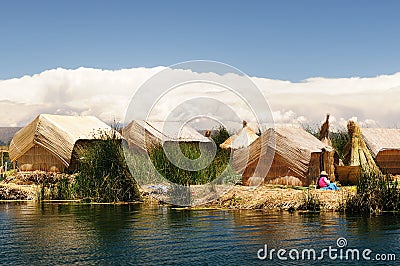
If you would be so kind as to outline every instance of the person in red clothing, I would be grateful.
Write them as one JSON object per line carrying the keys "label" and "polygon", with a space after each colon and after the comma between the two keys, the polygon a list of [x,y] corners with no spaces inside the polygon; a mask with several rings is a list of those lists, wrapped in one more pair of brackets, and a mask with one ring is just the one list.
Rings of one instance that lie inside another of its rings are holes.
{"label": "person in red clothing", "polygon": [[320,174],[320,177],[318,181],[318,185],[320,189],[329,190],[339,190],[339,188],[334,183],[330,181],[329,176],[326,171],[322,171]]}

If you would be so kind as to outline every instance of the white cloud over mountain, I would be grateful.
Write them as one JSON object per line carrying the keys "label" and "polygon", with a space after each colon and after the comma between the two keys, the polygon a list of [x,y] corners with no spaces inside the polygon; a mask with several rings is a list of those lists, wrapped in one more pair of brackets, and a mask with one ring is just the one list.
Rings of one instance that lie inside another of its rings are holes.
{"label": "white cloud over mountain", "polygon": [[[162,70],[176,72],[174,75],[192,80],[207,79],[212,76],[219,84],[240,84],[243,77],[231,74],[221,76],[211,73],[194,73],[188,70],[171,70],[164,67],[138,68],[117,70],[113,71],[87,68],[81,68],[70,70],[60,68],[46,71],[39,74],[0,81],[0,126],[23,126],[40,113],[80,115],[94,115],[107,122],[114,120],[123,120],[127,109],[133,95],[144,82]],[[400,73],[367,78],[310,78],[298,83],[255,77],[249,78],[255,83],[269,103],[274,120],[278,123],[290,123],[319,125],[327,113],[331,113],[331,122],[335,127],[344,126],[349,118],[357,119],[363,126],[386,126],[391,127],[399,125],[400,101]],[[176,119],[202,115],[209,116],[224,113],[226,119],[246,119],[250,120],[254,118],[240,95],[228,90],[217,84],[197,83],[199,84],[187,84],[171,90],[160,97],[160,90],[149,88],[143,96],[143,103],[154,101],[155,97],[159,100],[154,107],[152,114],[153,118],[162,120],[166,117]],[[258,104],[264,100],[257,95],[247,95],[246,99],[251,107],[262,108]],[[164,86],[162,82],[158,86]]]}

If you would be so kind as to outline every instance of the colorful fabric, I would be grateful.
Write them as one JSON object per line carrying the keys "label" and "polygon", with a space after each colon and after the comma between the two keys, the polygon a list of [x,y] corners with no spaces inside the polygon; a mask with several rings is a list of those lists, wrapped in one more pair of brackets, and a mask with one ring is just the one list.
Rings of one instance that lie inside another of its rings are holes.
{"label": "colorful fabric", "polygon": [[330,182],[328,178],[325,176],[321,176],[323,177],[320,177],[318,184],[320,188],[324,188],[328,186],[329,186]]}
{"label": "colorful fabric", "polygon": [[335,186],[337,185],[333,183],[331,183],[326,187],[322,187],[319,189],[324,190],[339,190],[339,187]]}

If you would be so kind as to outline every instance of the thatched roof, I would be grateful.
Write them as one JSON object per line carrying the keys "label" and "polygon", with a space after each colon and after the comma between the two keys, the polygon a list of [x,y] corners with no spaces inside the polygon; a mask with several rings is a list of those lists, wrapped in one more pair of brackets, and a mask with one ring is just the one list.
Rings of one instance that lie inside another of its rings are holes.
{"label": "thatched roof", "polygon": [[125,140],[127,140],[129,145],[133,145],[137,148],[144,150],[151,149],[162,143],[160,139],[152,134],[154,130],[143,121],[134,120],[122,129],[122,134]]}
{"label": "thatched roof", "polygon": [[243,149],[237,150],[234,156],[235,169],[239,171],[243,171],[244,167],[256,161],[266,154],[271,154],[275,153],[275,156],[279,156],[284,159],[291,170],[300,176],[306,176],[308,170],[308,166],[311,159],[311,153],[320,152],[324,149],[331,152],[333,149],[319,140],[315,137],[300,127],[279,125],[274,129],[269,129],[265,132],[249,146],[249,150]]}
{"label": "thatched roof", "polygon": [[164,141],[189,142],[211,142],[208,138],[202,135],[197,131],[193,128],[187,124],[183,125],[179,122],[151,122],[147,121],[142,123],[145,124],[145,128],[149,130],[153,135],[160,139]]}
{"label": "thatched roof", "polygon": [[375,128],[362,128],[361,131],[362,136],[373,156],[376,157],[379,152],[385,150],[400,150],[400,129]]}
{"label": "thatched roof", "polygon": [[[130,123],[122,130],[124,138],[129,142],[140,148],[145,149],[148,145],[152,146],[166,142],[210,142],[210,139],[204,136],[188,125],[182,125],[182,123],[176,122],[158,122],[138,120],[134,120]],[[143,138],[144,135],[146,139]]]}
{"label": "thatched roof", "polygon": [[311,134],[305,131],[303,128],[295,126],[283,126],[279,125],[275,129],[277,137],[276,142],[277,146],[282,145],[292,144],[292,147],[296,147],[302,150],[307,150],[311,152],[321,152],[323,149],[331,151],[332,147],[323,143]]}
{"label": "thatched roof", "polygon": [[246,126],[239,130],[237,134],[233,135],[220,145],[221,149],[238,149],[242,148],[247,147],[252,143],[258,138],[258,135],[248,126]]}
{"label": "thatched roof", "polygon": [[38,145],[46,149],[55,156],[67,167],[69,166],[73,149],[77,140],[88,140],[100,137],[100,133],[104,132],[108,133],[112,131],[111,127],[110,127],[103,122],[96,118],[91,116],[66,116],[42,114],[38,116],[29,124],[16,133],[10,144],[10,159],[13,161],[17,160],[33,147],[33,146]]}

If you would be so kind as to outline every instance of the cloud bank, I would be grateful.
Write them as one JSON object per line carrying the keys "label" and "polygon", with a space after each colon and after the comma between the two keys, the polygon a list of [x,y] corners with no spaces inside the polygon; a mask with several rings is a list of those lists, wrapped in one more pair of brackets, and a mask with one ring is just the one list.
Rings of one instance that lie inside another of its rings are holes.
{"label": "cloud bank", "polygon": [[[0,81],[0,126],[24,126],[37,115],[41,113],[76,115],[94,115],[106,122],[123,121],[127,109],[132,97],[145,81],[162,70],[175,71],[178,76],[190,76],[191,79],[206,78],[211,75],[222,83],[240,83],[243,77],[233,74],[218,75],[214,73],[195,73],[189,70],[171,70],[164,67],[138,68],[117,70],[113,71],[88,68],[80,68],[72,70],[59,68],[46,71],[39,74]],[[288,123],[318,125],[324,120],[326,114],[330,112],[332,125],[337,128],[345,125],[348,119],[358,120],[363,126],[376,127],[399,127],[400,99],[400,73],[364,78],[359,77],[347,78],[326,78],[320,77],[310,78],[298,83],[257,77],[249,77],[260,90],[269,103],[275,123]],[[220,112],[233,114],[226,119],[246,119],[250,121],[254,118],[246,105],[237,95],[221,87],[208,84],[192,84],[168,92],[160,98],[152,112],[153,118],[162,120],[174,113],[173,119],[178,119],[183,115],[212,115]],[[247,97],[248,102],[253,105],[262,100],[258,97]],[[149,89],[143,101],[152,99],[153,90]],[[207,98],[215,99],[215,104],[207,104]],[[192,102],[187,99],[202,99]]]}

